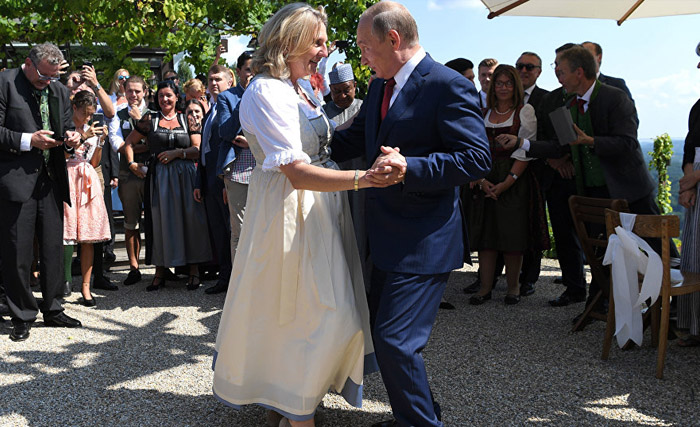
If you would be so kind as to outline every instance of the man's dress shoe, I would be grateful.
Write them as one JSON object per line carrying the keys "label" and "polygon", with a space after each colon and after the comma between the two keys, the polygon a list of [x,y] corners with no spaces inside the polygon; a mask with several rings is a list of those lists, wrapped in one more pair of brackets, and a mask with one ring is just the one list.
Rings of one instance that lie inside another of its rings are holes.
{"label": "man's dress shoe", "polygon": [[95,275],[93,283],[93,288],[103,290],[114,291],[118,290],[118,286],[111,283],[109,279],[105,276],[101,275]]}
{"label": "man's dress shoe", "polygon": [[575,295],[570,294],[564,291],[560,296],[553,300],[550,300],[549,303],[551,306],[558,307],[568,306],[570,304],[577,303],[585,301],[585,296]]}
{"label": "man's dress shoe", "polygon": [[13,324],[13,329],[9,336],[12,341],[23,341],[29,338],[30,322],[16,321]]}
{"label": "man's dress shoe", "polygon": [[205,293],[208,294],[217,294],[226,292],[228,288],[228,282],[222,281],[218,281],[216,284],[206,289],[205,288]]}
{"label": "man's dress shoe", "polygon": [[80,321],[76,319],[70,317],[63,312],[51,315],[44,315],[44,325],[50,327],[60,327],[75,328],[83,326]]}
{"label": "man's dress shoe", "polygon": [[535,290],[535,288],[534,283],[526,282],[521,284],[520,289],[520,295],[523,296],[528,296],[534,294]]}

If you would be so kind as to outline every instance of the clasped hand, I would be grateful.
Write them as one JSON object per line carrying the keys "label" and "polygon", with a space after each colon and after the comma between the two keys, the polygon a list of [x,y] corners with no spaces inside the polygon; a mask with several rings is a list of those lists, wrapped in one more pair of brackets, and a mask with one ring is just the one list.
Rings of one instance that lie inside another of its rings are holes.
{"label": "clasped hand", "polygon": [[407,163],[405,157],[401,155],[398,147],[393,148],[391,147],[382,146],[381,149],[382,154],[379,155],[370,169],[366,173],[365,178],[372,186],[382,188],[394,185],[404,180],[407,167]]}
{"label": "clasped hand", "polygon": [[49,130],[39,130],[32,134],[30,145],[39,149],[44,150],[59,146],[65,142],[68,146],[73,148],[80,143],[80,133],[73,131],[66,131],[63,140],[52,139],[53,131]]}

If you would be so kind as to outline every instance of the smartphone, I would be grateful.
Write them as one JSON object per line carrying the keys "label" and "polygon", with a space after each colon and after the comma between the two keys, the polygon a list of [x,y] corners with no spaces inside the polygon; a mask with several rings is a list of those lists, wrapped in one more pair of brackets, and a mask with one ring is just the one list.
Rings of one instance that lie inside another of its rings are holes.
{"label": "smartphone", "polygon": [[226,39],[222,38],[221,40],[220,38],[220,43],[223,47],[223,52],[228,52],[228,39]]}
{"label": "smartphone", "polygon": [[104,117],[103,113],[94,113],[93,116],[92,122],[97,126],[95,127],[100,127],[104,126]]}
{"label": "smartphone", "polygon": [[56,141],[60,142],[64,142],[66,141],[66,137],[62,135],[60,136],[55,136],[52,138]]}
{"label": "smartphone", "polygon": [[83,64],[83,66],[93,67],[93,65],[91,61],[84,61]]}
{"label": "smartphone", "polygon": [[335,42],[335,46],[340,49],[344,49],[349,47],[349,41],[345,40],[338,40]]}

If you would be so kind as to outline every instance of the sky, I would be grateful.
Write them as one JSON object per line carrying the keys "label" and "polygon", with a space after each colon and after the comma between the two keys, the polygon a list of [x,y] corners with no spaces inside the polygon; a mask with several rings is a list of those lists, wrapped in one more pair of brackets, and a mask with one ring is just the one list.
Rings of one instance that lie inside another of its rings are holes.
{"label": "sky", "polygon": [[[417,21],[421,46],[436,60],[443,63],[458,57],[468,58],[476,64],[484,58],[493,57],[500,62],[513,65],[523,51],[537,52],[543,60],[542,73],[537,83],[541,87],[551,90],[559,86],[550,64],[554,61],[554,49],[567,42],[595,41],[603,46],[602,72],[607,75],[624,78],[635,100],[640,120],[639,138],[644,139],[667,133],[675,139],[684,139],[688,129],[688,117],[690,109],[700,96],[700,71],[697,67],[700,58],[694,53],[700,38],[700,15],[634,19],[629,19],[620,26],[613,20],[523,17],[499,17],[487,20],[488,10],[479,0],[408,0],[400,2],[406,6]],[[246,48],[248,37],[230,39],[227,62],[233,65],[236,57]],[[335,52],[329,59],[329,65],[343,58]]]}

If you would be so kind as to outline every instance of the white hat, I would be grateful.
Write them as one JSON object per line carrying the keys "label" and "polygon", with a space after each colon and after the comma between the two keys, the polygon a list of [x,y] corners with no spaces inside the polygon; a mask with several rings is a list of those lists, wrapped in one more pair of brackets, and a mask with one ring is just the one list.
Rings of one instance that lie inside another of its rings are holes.
{"label": "white hat", "polygon": [[336,68],[329,72],[329,76],[330,84],[332,85],[354,80],[353,70],[351,64],[339,64]]}

